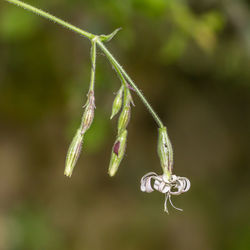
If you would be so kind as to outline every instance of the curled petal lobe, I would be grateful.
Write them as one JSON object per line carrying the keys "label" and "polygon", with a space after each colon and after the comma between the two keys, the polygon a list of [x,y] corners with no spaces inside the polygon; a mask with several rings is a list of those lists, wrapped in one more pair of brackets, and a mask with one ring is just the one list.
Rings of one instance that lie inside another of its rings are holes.
{"label": "curled petal lobe", "polygon": [[171,195],[179,195],[189,190],[191,186],[190,181],[185,177],[180,177],[175,175],[171,175],[170,180],[165,174],[161,175],[157,175],[156,173],[152,172],[150,172],[142,177],[141,182],[141,191],[149,193],[153,192],[155,190],[160,192],[161,193],[165,194],[164,211],[168,213],[167,205],[168,199],[169,201],[171,206],[178,210],[182,211],[183,210],[174,206],[171,199]]}

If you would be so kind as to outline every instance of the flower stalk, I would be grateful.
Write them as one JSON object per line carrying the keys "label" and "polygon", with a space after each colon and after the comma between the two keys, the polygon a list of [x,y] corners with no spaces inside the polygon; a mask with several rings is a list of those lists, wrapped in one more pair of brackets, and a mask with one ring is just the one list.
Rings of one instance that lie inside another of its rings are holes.
{"label": "flower stalk", "polygon": [[[103,43],[103,42],[111,40],[109,39],[105,40],[98,38],[100,39],[96,39],[96,43],[102,51],[107,57],[114,67],[118,69],[119,71],[133,88],[134,90],[140,98],[151,114],[155,121],[158,125],[159,127],[163,127],[164,126],[161,120],[157,114],[141,92],[136,85],[132,80],[127,73],[114,57],[109,51]],[[82,36],[91,40],[96,37],[102,37],[103,35],[98,36],[96,35],[79,28],[61,19],[42,10],[30,5],[18,0],[4,0],[6,1],[13,4],[23,8],[45,18],[66,28]],[[116,32],[120,29],[114,31],[116,31]],[[112,34],[115,32],[111,33]]]}
{"label": "flower stalk", "polygon": [[71,177],[74,168],[80,155],[82,146],[83,140],[84,135],[86,132],[90,127],[93,121],[94,117],[95,102],[94,91],[95,76],[96,64],[96,41],[95,37],[92,41],[91,54],[91,68],[90,85],[87,97],[87,101],[83,108],[85,108],[82,117],[80,126],[76,133],[75,137],[74,137],[72,142],[69,147],[66,159],[65,165],[65,169],[64,174],[69,177]]}
{"label": "flower stalk", "polygon": [[96,63],[96,47],[98,46],[108,59],[121,81],[121,86],[114,100],[112,110],[111,119],[122,109],[118,121],[118,131],[116,139],[112,149],[111,158],[108,171],[110,176],[114,176],[124,156],[126,147],[127,137],[127,126],[130,120],[131,110],[131,103],[134,104],[131,96],[130,89],[134,91],[139,97],[150,113],[158,126],[158,141],[157,150],[163,172],[161,176],[151,172],[142,177],[141,182],[141,191],[150,193],[156,190],[165,194],[164,210],[168,213],[167,204],[168,200],[172,206],[177,209],[173,204],[171,200],[171,195],[179,195],[188,191],[191,185],[189,180],[184,177],[180,177],[173,174],[173,151],[171,143],[167,133],[167,130],[162,121],[134,82],[120,64],[106,47],[103,43],[110,41],[117,33],[121,29],[117,29],[110,34],[106,35],[96,35],[81,29],[59,18],[33,6],[18,0],[5,0],[8,2],[23,8],[47,19],[83,36],[91,41],[91,69],[90,84],[86,102],[80,125],[69,147],[66,159],[64,175],[71,177],[74,168],[81,152],[84,136],[86,132],[90,127],[94,119],[95,101],[94,90]]}

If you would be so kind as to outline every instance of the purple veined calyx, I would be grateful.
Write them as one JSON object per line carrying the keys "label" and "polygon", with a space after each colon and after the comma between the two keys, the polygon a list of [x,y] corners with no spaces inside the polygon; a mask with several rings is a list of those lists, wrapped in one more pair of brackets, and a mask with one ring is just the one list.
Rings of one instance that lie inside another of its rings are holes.
{"label": "purple veined calyx", "polygon": [[145,192],[150,193],[156,190],[164,194],[165,194],[164,211],[168,213],[167,203],[169,199],[169,201],[172,207],[178,210],[182,211],[183,210],[174,206],[171,199],[171,195],[179,195],[189,190],[191,186],[191,184],[188,178],[184,177],[180,177],[175,175],[171,175],[170,179],[165,175],[157,175],[157,174],[153,172],[149,172],[141,178],[141,185],[140,187],[142,192]]}

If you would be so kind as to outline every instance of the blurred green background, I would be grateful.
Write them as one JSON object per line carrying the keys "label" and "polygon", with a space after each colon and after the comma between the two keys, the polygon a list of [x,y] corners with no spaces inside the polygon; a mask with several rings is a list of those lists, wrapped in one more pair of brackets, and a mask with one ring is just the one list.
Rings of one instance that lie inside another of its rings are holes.
{"label": "blurred green background", "polygon": [[149,171],[162,173],[156,151],[157,129],[153,120],[138,98],[134,95],[135,105],[128,129],[129,135],[126,155],[116,177],[111,179],[107,175],[110,153],[116,134],[116,119],[109,121],[112,102],[120,83],[103,54],[99,51],[98,55],[96,89],[96,113],[93,125],[86,135],[82,154],[71,179],[63,176],[65,156],[70,142],[79,124],[83,105],[86,99],[90,74],[89,41],[63,28],[4,1],[0,5],[0,227],[0,250],[142,250],[162,249],[181,250],[185,249],[200,250],[236,250],[250,249],[250,181],[250,114],[250,2],[246,0],[104,0],[56,0],[27,1],[91,32],[98,34],[108,34],[118,27],[124,28],[107,46],[135,81],[166,124],[174,147],[175,157],[174,173],[190,178],[192,186],[189,192],[173,199],[176,206],[183,208],[184,212],[170,210],[170,216],[163,212],[164,197],[160,193],[144,194],[139,190],[140,178]]}

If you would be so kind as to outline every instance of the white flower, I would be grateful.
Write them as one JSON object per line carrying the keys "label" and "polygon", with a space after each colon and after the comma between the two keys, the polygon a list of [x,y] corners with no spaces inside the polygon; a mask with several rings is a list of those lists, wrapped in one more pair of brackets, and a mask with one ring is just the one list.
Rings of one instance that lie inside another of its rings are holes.
{"label": "white flower", "polygon": [[172,174],[170,180],[168,180],[167,176],[163,174],[164,175],[158,175],[154,172],[150,172],[148,173],[142,177],[141,182],[141,191],[144,192],[150,193],[156,190],[164,194],[165,194],[164,211],[168,213],[167,204],[168,199],[171,205],[171,206],[178,210],[182,211],[183,210],[174,206],[171,200],[171,195],[179,195],[183,193],[188,191],[190,189],[191,185],[190,181],[185,177],[180,177]]}

